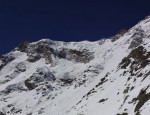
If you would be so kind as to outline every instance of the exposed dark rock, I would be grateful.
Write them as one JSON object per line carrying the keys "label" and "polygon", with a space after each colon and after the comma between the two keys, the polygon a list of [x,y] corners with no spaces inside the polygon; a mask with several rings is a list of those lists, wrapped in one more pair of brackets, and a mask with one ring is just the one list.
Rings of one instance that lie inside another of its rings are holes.
{"label": "exposed dark rock", "polygon": [[141,61],[148,58],[150,56],[150,52],[147,52],[144,48],[143,46],[139,46],[139,47],[131,51],[131,54],[130,52],[129,57],[131,57],[137,60]]}
{"label": "exposed dark rock", "polygon": [[3,94],[8,95],[8,94],[13,92],[16,91],[24,91],[24,89],[21,85],[20,83],[15,83],[17,84],[12,84],[7,86],[5,89],[5,90],[2,91]]}
{"label": "exposed dark rock", "polygon": [[81,99],[86,98],[86,101],[90,95],[97,92],[95,89],[96,88],[94,88],[90,90],[87,94],[82,97],[83,98]]}
{"label": "exposed dark rock", "polygon": [[14,71],[11,72],[11,74],[6,75],[4,80],[0,82],[2,84],[3,84],[10,81],[11,80],[17,77],[21,72],[25,72],[26,70],[26,66],[24,62],[21,62],[19,63],[15,66]]}
{"label": "exposed dark rock", "polygon": [[42,109],[38,110],[38,114],[40,114],[44,113],[44,108],[40,108]]}
{"label": "exposed dark rock", "polygon": [[63,85],[69,85],[74,81],[73,77],[72,79],[69,72],[67,72],[63,74],[62,78],[60,78],[60,81],[63,82]]}
{"label": "exposed dark rock", "polygon": [[141,115],[140,112],[138,112],[134,115]]}
{"label": "exposed dark rock", "polygon": [[51,63],[49,64],[53,63],[52,56],[56,58],[56,57],[61,58],[63,58],[69,60],[73,60],[77,62],[86,63],[87,63],[94,58],[92,54],[94,54],[85,49],[81,51],[76,50],[72,49],[60,49],[59,51],[56,49],[54,49],[50,46],[52,45],[54,45],[47,42],[39,42],[35,44],[30,44],[27,42],[23,42],[19,44],[18,49],[19,51],[26,52],[28,56],[28,57],[27,61],[31,62],[35,62],[42,58],[45,58],[46,59],[46,63]]}
{"label": "exposed dark rock", "polygon": [[27,61],[31,62],[35,62],[39,60],[41,58],[45,58],[50,64],[52,61],[51,56],[52,54],[55,55],[54,49],[50,47],[50,44],[46,42],[39,42],[35,44],[27,44],[25,52],[26,52],[29,57],[28,57]]}
{"label": "exposed dark rock", "polygon": [[81,79],[77,81],[75,87],[75,88],[79,87],[84,84],[85,84],[87,80],[85,79],[81,80],[83,79]]}
{"label": "exposed dark rock", "polygon": [[[50,63],[52,62],[51,54],[53,54],[52,50],[53,52],[52,48],[51,48],[47,46],[38,46],[37,49],[33,50],[36,52],[34,53],[29,55],[29,59],[28,60],[32,62],[38,61],[41,57],[44,58]],[[39,54],[40,54],[40,55],[39,56]]]}
{"label": "exposed dark rock", "polygon": [[118,34],[123,36],[128,30],[124,28],[122,29],[118,32]]}
{"label": "exposed dark rock", "polygon": [[129,101],[129,104],[134,103],[135,104],[137,102],[136,106],[134,110],[134,113],[135,111],[136,115],[140,115],[140,109],[150,98],[150,93],[148,93],[146,92],[149,87],[148,85],[147,88],[141,90],[139,94],[135,99],[134,97],[130,103]]}
{"label": "exposed dark rock", "polygon": [[135,33],[133,34],[131,38],[132,38],[131,44],[129,45],[129,49],[132,49],[138,47],[142,42],[143,44],[143,40],[142,40],[145,36],[144,32],[141,28],[137,28]]}
{"label": "exposed dark rock", "polygon": [[19,65],[16,66],[16,69],[20,72],[25,72],[26,71],[26,67],[25,63],[21,62],[17,64]]}
{"label": "exposed dark rock", "polygon": [[38,54],[41,54],[41,57],[45,58],[48,63],[52,63],[52,59],[51,55],[55,55],[54,48],[53,50],[50,46],[41,44],[40,45],[39,44],[37,48],[36,46],[35,52]]}
{"label": "exposed dark rock", "polygon": [[117,40],[127,32],[127,29],[121,29],[116,35],[110,38],[111,40],[111,42],[115,42]]}
{"label": "exposed dark rock", "polygon": [[5,114],[4,113],[0,111],[0,115],[7,115]]}
{"label": "exposed dark rock", "polygon": [[143,90],[141,90],[141,91],[138,96],[138,97],[134,99],[134,101],[138,101],[137,105],[136,106],[134,111],[137,112],[139,112],[140,109],[145,103],[146,102],[150,99],[150,93],[146,93],[146,91],[147,89]]}
{"label": "exposed dark rock", "polygon": [[34,83],[30,82],[30,80],[28,79],[26,80],[25,81],[25,86],[30,90],[32,90],[37,87]]}
{"label": "exposed dark rock", "polygon": [[109,71],[100,81],[95,87],[98,87],[105,83],[105,82],[109,80],[105,78],[107,78],[110,74]]}
{"label": "exposed dark rock", "polygon": [[11,74],[5,76],[5,78],[2,82],[1,80],[1,84],[3,84],[10,81],[11,80],[15,78],[22,72],[24,72],[22,68],[22,71],[21,71],[16,68],[15,69]]}
{"label": "exposed dark rock", "polygon": [[102,103],[108,100],[108,98],[106,99],[102,99],[98,102],[101,103]]}
{"label": "exposed dark rock", "polygon": [[131,91],[136,87],[132,86],[130,90]]}
{"label": "exposed dark rock", "polygon": [[129,96],[130,95],[126,95],[124,98],[123,102],[120,107],[119,109],[121,109],[126,102]]}
{"label": "exposed dark rock", "polygon": [[[119,64],[119,68],[124,69],[125,69],[129,66],[130,69],[129,72],[131,75],[132,76],[136,75],[137,74],[136,72],[141,69],[146,67],[150,62],[149,58],[150,56],[150,52],[147,52],[146,49],[145,50],[143,46],[140,46],[138,47],[130,52],[130,53],[127,57],[123,58],[122,62]],[[133,61],[130,60],[132,59]]]}
{"label": "exposed dark rock", "polygon": [[139,77],[143,76],[143,73],[140,73],[140,74],[136,76]]}
{"label": "exposed dark rock", "polygon": [[41,56],[38,54],[34,54],[36,55],[28,55],[28,57],[27,61],[31,62],[35,62],[39,60],[40,58],[41,60]]}
{"label": "exposed dark rock", "polygon": [[123,92],[124,94],[128,93],[128,92],[130,88],[128,85],[125,90]]}
{"label": "exposed dark rock", "polygon": [[18,109],[14,107],[9,111],[14,114],[21,113],[22,113],[22,110],[20,109]]}
{"label": "exposed dark rock", "polygon": [[119,114],[119,113],[116,115],[128,115],[128,113],[123,113]]}
{"label": "exposed dark rock", "polygon": [[85,49],[82,51],[75,50],[71,49],[62,49],[62,50],[58,52],[57,56],[60,58],[63,58],[69,60],[73,60],[77,62],[86,63],[87,63],[93,59],[94,57],[93,58],[93,53],[92,53]]}
{"label": "exposed dark rock", "polygon": [[15,105],[12,104],[10,104],[6,106],[9,107],[9,108]]}
{"label": "exposed dark rock", "polygon": [[126,68],[131,62],[132,61],[128,58],[126,57],[124,58],[123,59],[121,63],[120,62],[121,68],[122,69],[126,69]]}
{"label": "exposed dark rock", "polygon": [[104,67],[102,65],[98,64],[96,65],[89,66],[85,71],[84,69],[84,73],[89,73],[96,74],[96,75],[100,73],[100,71],[104,69]]}
{"label": "exposed dark rock", "polygon": [[43,77],[45,80],[50,81],[55,81],[56,79],[52,72],[49,70],[51,69],[45,66],[44,67],[38,68],[35,74],[32,75]]}
{"label": "exposed dark rock", "polygon": [[67,84],[71,84],[73,81],[73,79],[60,79],[63,83],[67,85]]}
{"label": "exposed dark rock", "polygon": [[0,65],[0,70],[6,65],[15,59],[13,56],[8,55],[4,55],[0,57],[1,64]]}
{"label": "exposed dark rock", "polygon": [[100,44],[98,45],[103,45],[105,42],[105,38],[101,39],[98,43]]}
{"label": "exposed dark rock", "polygon": [[34,89],[42,84],[46,86],[50,85],[49,82],[51,83],[51,82],[55,81],[56,78],[55,77],[49,70],[49,68],[45,67],[41,67],[43,68],[38,68],[36,72],[36,73],[33,74],[30,78],[26,79],[24,83],[25,83],[25,85],[29,90],[33,90]]}
{"label": "exposed dark rock", "polygon": [[150,15],[148,16],[146,16],[145,19],[150,19]]}
{"label": "exposed dark rock", "polygon": [[148,72],[145,74],[144,75],[144,79],[143,77],[142,81],[146,79],[150,74],[150,71]]}
{"label": "exposed dark rock", "polygon": [[18,45],[17,50],[21,51],[22,52],[26,52],[28,47],[28,44],[31,42],[27,41],[23,41],[25,42],[22,42]]}

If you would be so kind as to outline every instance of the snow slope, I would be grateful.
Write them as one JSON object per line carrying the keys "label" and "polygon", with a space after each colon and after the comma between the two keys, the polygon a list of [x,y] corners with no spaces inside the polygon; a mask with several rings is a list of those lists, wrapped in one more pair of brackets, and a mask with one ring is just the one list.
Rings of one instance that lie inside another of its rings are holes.
{"label": "snow slope", "polygon": [[103,39],[93,42],[86,41],[78,42],[69,42],[55,41],[47,39],[43,39],[37,42],[32,43],[24,42],[22,43],[8,54],[4,55],[0,58],[0,115],[76,115],[149,115],[150,111],[150,73],[149,68],[150,48],[150,17],[147,17],[136,25],[126,32],[119,34],[107,39]]}

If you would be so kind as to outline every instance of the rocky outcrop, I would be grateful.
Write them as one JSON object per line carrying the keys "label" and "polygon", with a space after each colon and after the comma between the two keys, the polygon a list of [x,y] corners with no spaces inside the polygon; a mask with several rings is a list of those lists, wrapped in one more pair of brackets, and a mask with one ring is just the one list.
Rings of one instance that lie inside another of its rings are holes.
{"label": "rocky outcrop", "polygon": [[24,83],[28,90],[32,90],[41,85],[45,85],[48,89],[53,90],[51,84],[54,80],[55,82],[55,76],[50,72],[49,68],[45,67],[41,67],[43,68],[38,68],[36,72],[37,73],[35,73],[29,78],[24,81]]}
{"label": "rocky outcrop", "polygon": [[52,57],[59,58],[61,58],[69,60],[74,60],[76,62],[87,63],[94,58],[93,53],[89,51],[86,49],[80,50],[80,51],[75,49],[71,49],[63,48],[58,50],[53,48],[54,43],[52,42],[40,41],[42,42],[34,43],[36,44],[31,44],[28,42],[24,42],[20,43],[18,47],[17,46],[17,50],[19,50],[19,51],[27,53],[28,57],[27,61],[31,62],[35,62],[42,58],[45,58],[46,62],[50,64],[54,63],[53,62],[53,61]]}
{"label": "rocky outcrop", "polygon": [[143,46],[139,46],[139,47],[131,51],[129,55],[127,57],[123,58],[122,62],[119,64],[119,67],[122,69],[126,69],[129,65],[130,70],[130,74],[132,75],[136,75],[137,71],[141,69],[146,67],[150,62],[149,58],[150,56],[150,52],[147,52],[146,48],[145,50]]}
{"label": "rocky outcrop", "polygon": [[0,111],[0,115],[7,115],[5,114]]}
{"label": "rocky outcrop", "polygon": [[17,48],[17,50],[21,51],[22,52],[26,52],[29,44],[30,42],[29,41],[25,41],[20,43],[19,44]]}
{"label": "rocky outcrop", "polygon": [[76,62],[85,63],[87,63],[94,58],[93,53],[92,53],[85,49],[82,51],[75,50],[71,49],[62,49],[62,50],[57,53],[59,54],[57,54],[59,58],[63,58],[68,60],[72,60]]}
{"label": "rocky outcrop", "polygon": [[30,44],[28,49],[27,52],[28,57],[29,56],[27,60],[27,61],[31,62],[35,62],[42,58],[45,58],[46,59],[48,63],[52,63],[52,60],[51,55],[55,54],[54,53],[53,47],[52,49],[47,43],[40,42],[42,43],[32,44]]}
{"label": "rocky outcrop", "polygon": [[138,28],[134,31],[136,32],[132,35],[131,39],[132,37],[132,40],[129,46],[129,49],[132,49],[137,47],[143,43],[143,39],[145,36],[144,31],[140,28]]}
{"label": "rocky outcrop", "polygon": [[111,42],[115,42],[117,40],[127,32],[127,29],[121,29],[116,35],[110,38],[111,40]]}
{"label": "rocky outcrop", "polygon": [[0,57],[0,70],[6,65],[10,62],[14,60],[15,58],[13,56],[9,55],[4,55]]}

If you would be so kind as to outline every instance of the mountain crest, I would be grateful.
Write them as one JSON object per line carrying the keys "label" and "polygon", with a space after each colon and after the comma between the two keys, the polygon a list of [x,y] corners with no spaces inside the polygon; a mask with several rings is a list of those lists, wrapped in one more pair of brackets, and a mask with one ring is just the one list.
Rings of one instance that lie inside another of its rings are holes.
{"label": "mountain crest", "polygon": [[45,39],[35,42],[29,42],[29,41],[20,43],[16,48],[6,55],[1,56],[0,61],[0,115],[51,115],[49,114],[58,115],[129,115],[148,115],[150,112],[150,69],[150,17],[148,16],[143,20],[129,30],[123,29],[116,35],[107,39],[103,39],[93,42],[88,41],[76,42],[68,42],[56,41]]}

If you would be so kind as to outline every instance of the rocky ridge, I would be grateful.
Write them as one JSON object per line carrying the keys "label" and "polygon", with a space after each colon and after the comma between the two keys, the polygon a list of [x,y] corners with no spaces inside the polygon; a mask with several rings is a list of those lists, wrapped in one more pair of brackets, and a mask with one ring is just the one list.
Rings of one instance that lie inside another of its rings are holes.
{"label": "rocky ridge", "polygon": [[54,41],[46,38],[36,42],[22,42],[14,49],[11,52],[0,57],[0,115],[51,115],[49,114],[58,115],[101,115],[148,115],[150,111],[150,71],[149,67],[150,61],[150,18],[147,17],[129,30],[123,30],[113,37],[93,42],[86,41],[78,42],[70,42]]}

